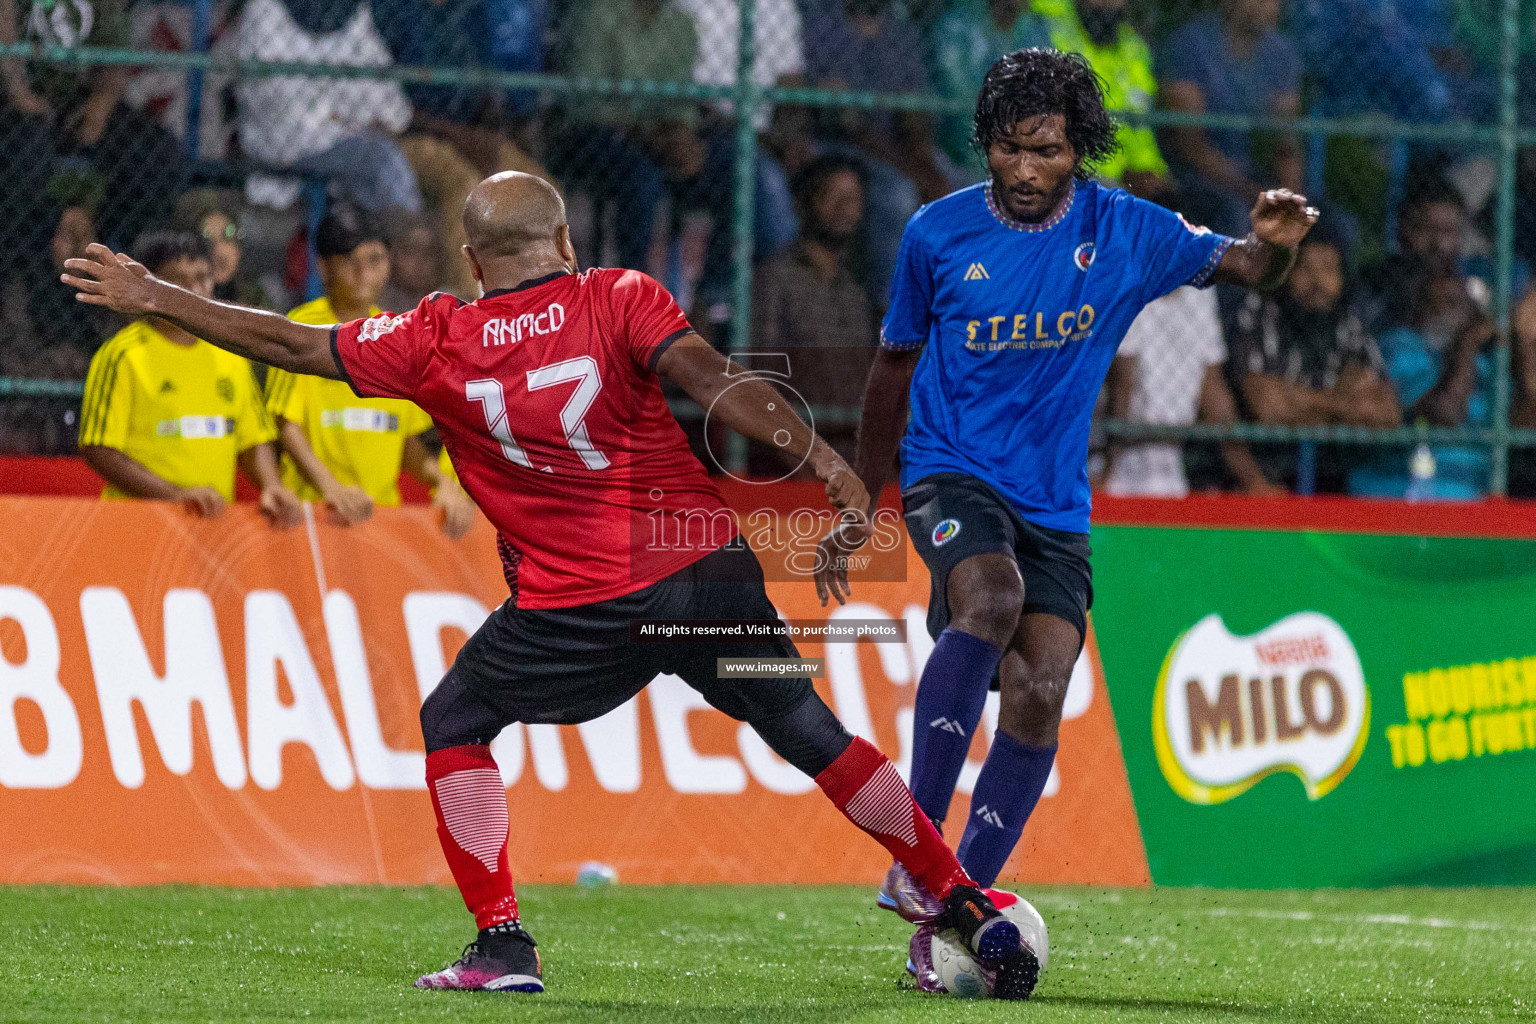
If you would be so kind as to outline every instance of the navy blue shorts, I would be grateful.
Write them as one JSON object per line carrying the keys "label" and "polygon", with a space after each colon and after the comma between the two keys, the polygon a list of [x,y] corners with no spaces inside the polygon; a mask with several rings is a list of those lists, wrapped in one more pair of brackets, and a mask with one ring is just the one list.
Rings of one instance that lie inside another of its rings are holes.
{"label": "navy blue shorts", "polygon": [[1077,627],[1081,639],[1086,634],[1086,614],[1093,601],[1089,538],[1087,534],[1050,529],[1027,522],[992,486],[966,474],[945,472],[927,475],[902,491],[905,519],[914,545],[929,571],[932,583],[927,622],[929,633],[936,638],[948,624],[947,583],[950,572],[965,559],[981,553],[1004,553],[1014,557],[1024,584],[1024,613],[1052,613]]}

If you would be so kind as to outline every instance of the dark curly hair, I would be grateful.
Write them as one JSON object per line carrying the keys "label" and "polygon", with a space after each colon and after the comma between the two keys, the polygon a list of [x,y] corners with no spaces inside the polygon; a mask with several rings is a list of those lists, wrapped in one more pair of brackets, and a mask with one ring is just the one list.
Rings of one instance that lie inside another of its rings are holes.
{"label": "dark curly hair", "polygon": [[972,143],[984,157],[992,144],[1026,118],[1057,114],[1064,115],[1066,137],[1079,157],[1075,175],[1083,181],[1091,176],[1091,167],[1113,155],[1119,148],[1116,119],[1105,109],[1104,83],[1083,55],[1044,48],[1029,48],[1006,54],[993,63],[985,77],[976,105]]}
{"label": "dark curly hair", "polygon": [[158,273],[165,267],[179,259],[209,260],[211,256],[208,244],[198,233],[166,228],[151,228],[140,234],[129,249],[133,258],[153,273]]}
{"label": "dark curly hair", "polygon": [[334,203],[317,226],[315,237],[316,254],[323,258],[348,255],[366,242],[376,241],[388,246],[389,237],[380,222],[369,212],[348,203]]}

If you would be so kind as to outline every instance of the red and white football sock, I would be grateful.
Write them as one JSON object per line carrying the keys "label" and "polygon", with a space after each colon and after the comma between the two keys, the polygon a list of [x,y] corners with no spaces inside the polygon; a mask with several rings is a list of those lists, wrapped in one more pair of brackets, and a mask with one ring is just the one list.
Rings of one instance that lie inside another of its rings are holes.
{"label": "red and white football sock", "polygon": [[956,884],[973,885],[955,856],[916,802],[894,766],[875,746],[856,736],[846,750],[814,779],[817,784],[847,818],[878,841],[930,892],[943,899]]}
{"label": "red and white football sock", "polygon": [[509,816],[506,794],[498,768],[487,745],[463,745],[431,752],[426,759],[426,778],[437,822],[437,831],[447,862],[468,909],[475,915],[477,926],[483,930],[518,918],[518,910],[508,859]]}

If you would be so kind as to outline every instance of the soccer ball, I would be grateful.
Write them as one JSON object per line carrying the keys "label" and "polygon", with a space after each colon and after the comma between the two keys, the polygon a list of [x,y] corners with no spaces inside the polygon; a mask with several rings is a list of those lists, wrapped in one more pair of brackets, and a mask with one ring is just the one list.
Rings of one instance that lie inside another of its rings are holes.
{"label": "soccer ball", "polygon": [[[945,993],[962,998],[992,998],[995,972],[977,963],[956,931],[948,929],[931,934],[929,941],[932,968]],[[1042,975],[1046,967],[1048,955],[1048,935],[1046,925],[1038,911],[1026,900],[1014,893],[988,889],[988,894],[1001,912],[1018,926],[1023,941],[1036,954]]]}

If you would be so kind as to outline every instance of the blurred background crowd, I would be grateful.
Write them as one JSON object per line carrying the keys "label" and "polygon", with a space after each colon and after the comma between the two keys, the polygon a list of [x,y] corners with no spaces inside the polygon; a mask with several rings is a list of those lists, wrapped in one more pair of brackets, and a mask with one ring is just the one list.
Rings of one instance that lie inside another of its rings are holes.
{"label": "blurred background crowd", "polygon": [[[1256,194],[1276,185],[1308,192],[1325,212],[1286,286],[1272,296],[1182,289],[1146,309],[1116,361],[1100,401],[1104,418],[1137,423],[1488,427],[1495,412],[1495,218],[1499,183],[1493,143],[1447,145],[1382,136],[1308,134],[1286,127],[1296,116],[1391,119],[1420,125],[1497,122],[1502,0],[757,0],[751,72],[757,86],[953,97],[950,106],[768,102],[755,109],[750,337],[731,336],[738,131],[729,100],[579,88],[594,79],[731,87],[740,64],[738,0],[0,0],[0,44],[34,43],[37,49],[0,60],[0,378],[82,381],[95,350],[123,325],[73,301],[56,277],[62,262],[96,239],[128,252],[145,231],[170,228],[203,238],[217,296],[285,311],[322,293],[313,236],[322,214],[341,203],[382,225],[388,266],[367,305],[402,310],[436,289],[473,299],[457,212],[472,184],[509,168],[545,175],[566,195],[582,263],[643,268],[676,293],[700,331],[721,347],[789,353],[792,382],[836,445],[848,449],[904,222],[922,204],[982,178],[965,110],[993,59],[1020,46],[1053,46],[1087,55],[1117,112],[1229,115],[1225,122],[1122,127],[1120,152],[1098,175],[1216,230],[1242,235]],[[1102,438],[1091,462],[1096,482],[1110,493],[1172,495],[1210,489],[1472,499],[1489,491],[1487,446],[1136,442]],[[1509,422],[1536,427],[1536,308],[1527,267],[1536,257],[1536,216],[1517,206],[1513,244]],[[0,454],[65,454],[77,450],[79,398],[0,398]],[[1536,4],[1521,3],[1516,69],[1522,127],[1536,118]],[[327,74],[232,75],[168,59],[203,49],[249,61],[330,66]],[[563,88],[504,89],[464,82],[471,70],[562,74]],[[1536,469],[1518,448],[1510,463],[1510,493],[1536,494]],[[1536,190],[1536,148],[1517,157],[1517,195]],[[380,75],[388,67],[450,69],[458,76]],[[80,46],[119,53],[111,62],[71,61]],[[151,65],[122,51],[165,53]]]}

